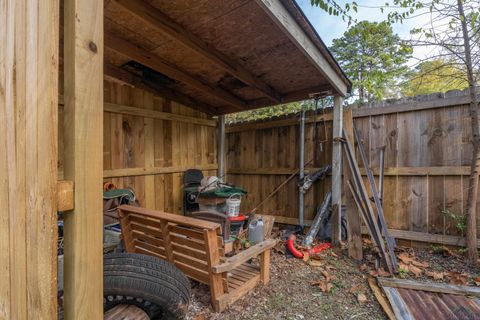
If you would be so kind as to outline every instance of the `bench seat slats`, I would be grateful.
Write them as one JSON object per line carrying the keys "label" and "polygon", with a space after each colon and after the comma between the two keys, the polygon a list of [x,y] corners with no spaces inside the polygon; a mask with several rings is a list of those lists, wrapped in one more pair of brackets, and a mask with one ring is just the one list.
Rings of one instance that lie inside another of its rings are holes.
{"label": "bench seat slats", "polygon": [[[122,230],[122,236],[127,252],[149,255],[164,259],[174,264],[190,278],[210,286],[213,306],[216,311],[221,311],[253,289],[261,281],[268,282],[269,252],[273,240],[267,240],[256,246],[249,251],[230,258],[223,257],[226,248],[221,233],[221,225],[217,223],[126,205],[122,205],[118,209]],[[242,261],[246,261],[255,256],[260,256],[261,268]]]}

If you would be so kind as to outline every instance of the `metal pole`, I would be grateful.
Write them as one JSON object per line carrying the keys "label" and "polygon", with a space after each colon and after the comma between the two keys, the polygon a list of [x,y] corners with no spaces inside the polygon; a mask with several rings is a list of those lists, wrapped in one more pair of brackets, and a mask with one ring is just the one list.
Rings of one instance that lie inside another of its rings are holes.
{"label": "metal pole", "polygon": [[218,147],[217,160],[218,164],[217,175],[219,178],[225,176],[225,117],[224,115],[220,115],[218,121]]}
{"label": "metal pole", "polygon": [[[304,165],[305,159],[304,161],[305,141],[305,112],[304,103],[302,103],[301,107],[299,131],[300,148],[299,151],[299,181],[303,181],[304,177]],[[299,224],[302,229],[304,226],[304,195],[303,190],[299,187]]]}

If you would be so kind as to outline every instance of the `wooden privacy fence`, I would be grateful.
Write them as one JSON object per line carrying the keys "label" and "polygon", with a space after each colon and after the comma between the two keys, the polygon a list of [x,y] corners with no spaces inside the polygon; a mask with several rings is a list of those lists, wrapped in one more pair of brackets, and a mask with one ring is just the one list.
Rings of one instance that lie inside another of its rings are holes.
{"label": "wooden privacy fence", "polygon": [[[114,82],[104,81],[104,125],[103,168],[104,180],[113,182],[119,188],[131,187],[135,192],[142,206],[149,208],[178,214],[182,213],[183,196],[182,189],[183,172],[188,169],[195,168],[202,170],[205,175],[216,175],[217,163],[216,133],[217,121],[210,118],[205,114],[170,100],[156,96],[149,92]],[[59,108],[59,176],[62,177],[63,167],[63,107]]]}
{"label": "wooden privacy fence", "polygon": [[[394,230],[394,236],[404,239],[451,244],[463,244],[462,234],[463,216],[466,205],[469,169],[472,149],[470,139],[471,133],[468,107],[469,99],[467,91],[452,91],[445,94],[418,96],[408,101],[400,100],[369,107],[352,108],[344,116],[351,114],[364,142],[371,168],[378,175],[379,147],[386,146],[385,160],[386,168],[384,210],[388,226]],[[245,187],[249,192],[243,204],[244,211],[251,209],[272,190],[298,168],[298,115],[283,119],[235,124],[227,127],[227,172],[229,181]],[[259,209],[263,213],[277,216],[279,222],[296,222],[298,217],[298,187],[295,179]],[[317,140],[323,144],[323,151],[318,150],[312,167],[320,167],[331,163],[332,132],[331,123],[331,114],[317,116]],[[316,184],[305,198],[305,220],[311,220],[326,191],[330,189],[330,178]],[[306,125],[305,156],[306,162],[313,157],[314,123],[311,114]]]}

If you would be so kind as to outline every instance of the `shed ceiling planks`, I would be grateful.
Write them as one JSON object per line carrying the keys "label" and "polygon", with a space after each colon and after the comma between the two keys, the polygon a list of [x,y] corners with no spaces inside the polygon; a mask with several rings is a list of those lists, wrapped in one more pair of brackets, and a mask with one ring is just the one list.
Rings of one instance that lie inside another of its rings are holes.
{"label": "shed ceiling planks", "polygon": [[262,8],[275,22],[279,27],[301,51],[315,66],[318,70],[332,85],[340,95],[344,96],[347,94],[348,88],[347,84],[345,83],[327,60],[321,53],[316,46],[305,33],[304,31],[279,0],[255,0]]}
{"label": "shed ceiling planks", "polygon": [[55,319],[57,315],[56,264],[56,229],[57,144],[58,54],[58,14],[59,4],[57,0],[40,1],[9,0],[0,2],[0,80],[1,85],[0,96],[0,143],[2,150],[0,154],[0,201],[3,207],[0,217],[0,319]]}
{"label": "shed ceiling planks", "polygon": [[[212,106],[181,93],[179,91],[172,88],[153,88],[144,83],[142,78],[119,67],[106,63],[104,66],[105,75],[135,87],[145,90],[174,101],[201,111],[211,115],[218,113],[218,109]],[[226,111],[231,110],[229,107],[225,107]]]}
{"label": "shed ceiling planks", "polygon": [[253,75],[246,69],[235,61],[229,58],[186,30],[159,10],[144,1],[132,0],[115,0],[112,2],[119,5],[160,32],[181,43],[186,47],[196,52],[220,68],[234,76],[236,78],[249,85],[254,87],[260,91],[274,102],[281,103],[281,97],[279,93],[274,90],[268,85]]}
{"label": "shed ceiling planks", "polygon": [[126,56],[173,79],[177,80],[185,84],[190,85],[212,96],[222,100],[232,106],[241,111],[246,106],[246,102],[226,91],[214,85],[206,83],[197,77],[189,74],[172,66],[159,57],[117,36],[110,34],[106,34],[105,39],[105,46],[118,53]]}
{"label": "shed ceiling planks", "polygon": [[[332,79],[341,81],[346,87],[349,83],[317,35],[313,33],[299,9],[288,0],[276,3],[290,14],[289,18],[296,24],[298,32],[293,35],[278,28],[278,17],[262,9],[255,0],[235,1],[231,0],[219,1],[201,0],[193,2],[180,0],[172,2],[165,1],[113,0],[105,2],[105,33],[117,38],[115,47],[106,45],[104,61],[118,68],[130,60],[135,60],[178,81],[168,88],[218,109],[216,114],[223,114],[241,110],[251,109],[308,98],[309,94],[320,91],[311,89],[320,87],[332,94],[339,90],[333,84]],[[312,47],[304,48],[297,42],[307,40]],[[322,74],[321,68],[331,68]],[[325,74],[338,77],[330,79]]]}

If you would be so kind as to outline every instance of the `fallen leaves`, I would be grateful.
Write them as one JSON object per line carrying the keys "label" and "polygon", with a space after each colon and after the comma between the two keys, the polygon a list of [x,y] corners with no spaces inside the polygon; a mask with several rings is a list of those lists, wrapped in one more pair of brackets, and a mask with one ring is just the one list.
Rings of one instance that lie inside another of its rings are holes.
{"label": "fallen leaves", "polygon": [[474,278],[473,280],[476,286],[480,286],[480,277],[476,277],[478,278]]}
{"label": "fallen leaves", "polygon": [[380,268],[377,270],[371,270],[369,273],[370,276],[377,277],[387,277],[391,276],[391,274],[383,269],[384,268]]}
{"label": "fallen leaves", "polygon": [[333,284],[324,280],[319,280],[321,281],[317,281],[311,282],[312,287],[313,286],[316,286],[320,288],[322,292],[327,293],[333,288]]}
{"label": "fallen leaves", "polygon": [[413,274],[416,277],[420,277],[423,273],[425,271],[424,269],[429,267],[429,263],[427,262],[420,261],[416,260],[415,254],[413,253],[402,252],[397,256],[400,261],[399,264],[399,268],[404,272]]}
{"label": "fallen leaves", "polygon": [[446,275],[449,278],[449,282],[452,284],[459,285],[468,285],[468,281],[469,275],[465,273],[456,272],[454,271],[450,271],[452,272],[447,272]]}
{"label": "fallen leaves", "polygon": [[273,246],[273,251],[280,254],[285,255],[286,248],[285,247],[285,241],[278,241],[274,248]]}
{"label": "fallen leaves", "polygon": [[309,265],[313,267],[323,267],[325,264],[325,262],[321,260],[314,259],[310,259],[308,262],[308,266]]}
{"label": "fallen leaves", "polygon": [[[314,286],[319,287],[322,292],[326,293],[330,292],[334,285],[330,282],[336,279],[336,275],[332,275],[326,270],[324,269],[320,271],[324,279],[319,280],[310,282],[310,285]],[[325,267],[328,268],[328,267],[329,266]]]}
{"label": "fallen leaves", "polygon": [[367,302],[367,296],[365,294],[361,293],[360,292],[357,296],[357,299],[359,303],[363,303]]}
{"label": "fallen leaves", "polygon": [[351,293],[354,294],[358,292],[358,290],[359,292],[361,288],[361,284],[357,284],[353,286],[349,289],[350,294]]}
{"label": "fallen leaves", "polygon": [[412,264],[417,267],[424,268],[428,268],[429,266],[430,265],[426,262],[421,262],[414,260],[412,260]]}
{"label": "fallen leaves", "polygon": [[426,276],[433,278],[435,280],[443,280],[444,278],[444,272],[427,271],[425,272]]}
{"label": "fallen leaves", "polygon": [[410,264],[413,260],[412,256],[411,258],[407,253],[402,253],[398,255],[398,257],[403,263],[407,265]]}

